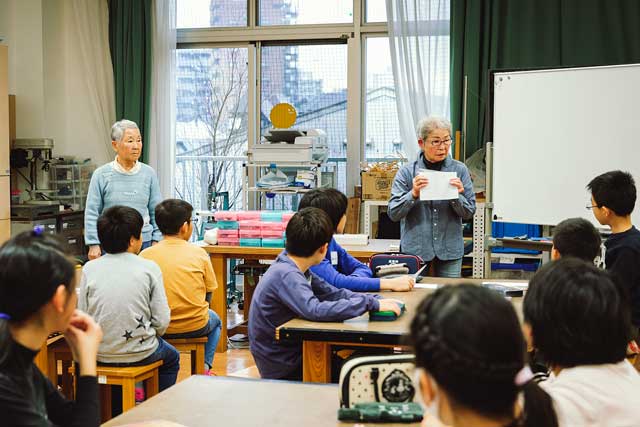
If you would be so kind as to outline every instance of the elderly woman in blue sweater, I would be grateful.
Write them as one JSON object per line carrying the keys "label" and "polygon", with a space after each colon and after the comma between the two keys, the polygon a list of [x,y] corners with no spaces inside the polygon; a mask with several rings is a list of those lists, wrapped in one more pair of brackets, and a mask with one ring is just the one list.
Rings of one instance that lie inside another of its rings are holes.
{"label": "elderly woman in blue sweater", "polygon": [[142,231],[143,249],[160,240],[162,236],[155,222],[155,207],[162,199],[156,174],[151,167],[138,161],[142,150],[142,142],[139,128],[135,122],[123,119],[117,122],[112,126],[111,133],[112,145],[116,153],[114,161],[106,164],[97,169],[92,176],[85,206],[85,241],[89,248],[88,257],[92,260],[101,256],[101,250],[97,230],[97,219],[103,211],[111,206],[122,205],[136,209],[142,216],[144,220]]}

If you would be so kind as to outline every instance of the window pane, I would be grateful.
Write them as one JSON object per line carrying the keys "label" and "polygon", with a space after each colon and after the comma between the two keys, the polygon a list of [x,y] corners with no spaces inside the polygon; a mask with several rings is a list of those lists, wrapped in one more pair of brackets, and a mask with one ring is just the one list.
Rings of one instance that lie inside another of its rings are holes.
{"label": "window pane", "polygon": [[216,200],[218,208],[222,208],[222,196],[216,199],[211,195],[227,192],[230,209],[242,209],[243,198],[241,194],[243,173],[241,161],[247,149],[248,107],[247,102],[248,52],[246,48],[217,48],[213,49],[180,49],[177,54],[176,99],[176,167],[175,172],[176,196],[188,201],[198,210],[210,210]]}
{"label": "window pane", "polygon": [[386,156],[392,155],[402,149],[402,145],[398,119],[389,43],[388,37],[367,37],[366,42],[366,69],[365,100],[365,158],[369,161],[383,161]]}
{"label": "window pane", "polygon": [[177,28],[196,28],[219,27],[243,27],[247,26],[247,0],[177,0],[176,5],[177,11]]}
{"label": "window pane", "polygon": [[[400,132],[389,43],[388,37],[368,37],[365,42],[366,56],[365,111],[365,158],[369,161],[382,161],[387,157],[393,156],[397,158],[397,152],[404,151]],[[423,38],[422,42],[430,46],[428,58],[423,58],[424,77],[429,80],[424,83],[429,86],[432,97],[429,101],[430,108],[436,111],[442,110],[442,105],[448,105],[449,89],[449,35],[438,35]]]}
{"label": "window pane", "polygon": [[365,22],[369,23],[374,22],[386,22],[387,20],[385,0],[366,0],[366,5]]}
{"label": "window pane", "polygon": [[297,119],[294,127],[300,129],[320,128],[327,133],[330,163],[336,165],[334,184],[344,192],[346,188],[346,133],[347,65],[347,46],[343,44],[307,45],[265,46],[262,50],[261,66],[262,70],[261,83],[261,135],[270,128],[269,114],[273,106],[282,102],[289,102],[297,111]]}
{"label": "window pane", "polygon": [[353,0],[259,0],[259,25],[291,25],[314,24],[349,23],[353,22]]}

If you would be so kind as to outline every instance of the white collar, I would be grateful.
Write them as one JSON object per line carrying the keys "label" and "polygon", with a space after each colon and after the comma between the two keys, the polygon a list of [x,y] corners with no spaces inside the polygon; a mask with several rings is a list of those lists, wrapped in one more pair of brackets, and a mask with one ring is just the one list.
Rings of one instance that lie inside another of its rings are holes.
{"label": "white collar", "polygon": [[134,175],[138,173],[141,169],[141,164],[138,160],[130,170],[123,169],[125,168],[119,163],[117,159],[117,154],[112,163],[111,161],[111,165],[114,170],[120,173],[127,175]]}

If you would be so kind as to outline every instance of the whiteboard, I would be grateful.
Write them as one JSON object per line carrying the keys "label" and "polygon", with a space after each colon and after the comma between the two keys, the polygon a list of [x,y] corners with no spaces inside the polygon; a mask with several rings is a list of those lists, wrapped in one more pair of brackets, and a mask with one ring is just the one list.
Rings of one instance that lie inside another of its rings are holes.
{"label": "whiteboard", "polygon": [[[597,175],[612,170],[630,171],[636,181],[636,186],[640,185],[640,64],[629,65],[494,73],[493,118],[493,185],[494,221],[554,225],[569,217],[584,217],[599,225],[585,206],[590,205],[590,193],[585,189],[588,182]],[[640,224],[640,214],[637,205],[632,216],[635,225]]]}

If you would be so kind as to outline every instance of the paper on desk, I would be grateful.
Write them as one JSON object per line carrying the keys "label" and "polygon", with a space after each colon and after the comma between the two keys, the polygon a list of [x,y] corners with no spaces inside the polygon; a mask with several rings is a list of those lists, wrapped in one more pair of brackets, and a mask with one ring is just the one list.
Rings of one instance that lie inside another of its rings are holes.
{"label": "paper on desk", "polygon": [[456,172],[448,172],[434,171],[421,169],[418,174],[425,177],[429,180],[428,185],[420,190],[420,200],[445,200],[458,199],[458,189],[450,184],[450,180],[457,177]]}
{"label": "paper on desk", "polygon": [[417,283],[414,285],[414,289],[427,289],[434,290],[438,289],[440,285],[439,284],[425,283]]}

